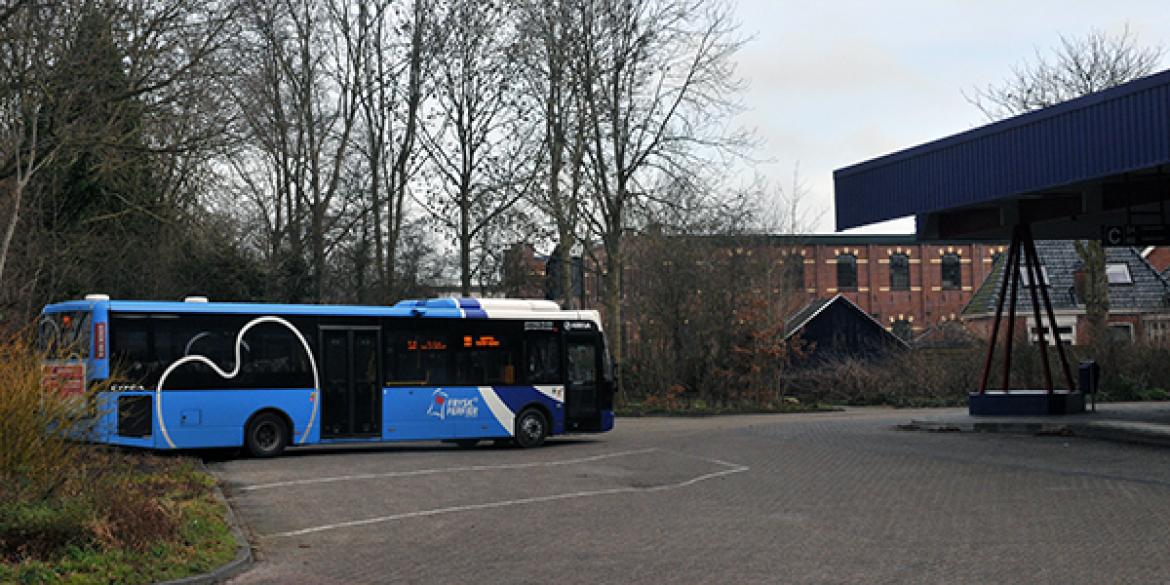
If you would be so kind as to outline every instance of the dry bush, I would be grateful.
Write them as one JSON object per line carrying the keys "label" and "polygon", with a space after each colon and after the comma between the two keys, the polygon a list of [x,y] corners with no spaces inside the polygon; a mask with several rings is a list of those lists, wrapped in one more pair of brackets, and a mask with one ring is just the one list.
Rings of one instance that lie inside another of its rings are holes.
{"label": "dry bush", "polygon": [[781,260],[794,250],[792,242],[776,242],[752,236],[727,235],[711,236],[668,235],[649,233],[640,237],[631,251],[629,296],[625,313],[629,338],[622,367],[623,387],[619,400],[669,411],[698,409],[723,411],[765,409],[784,404],[783,374],[792,359],[801,355],[799,344],[784,340],[785,317],[804,303],[804,291],[796,286],[790,265]]}
{"label": "dry bush", "polygon": [[[928,349],[894,352],[872,360],[846,358],[823,363],[817,367],[786,375],[789,392],[806,402],[815,401],[833,404],[916,406],[965,405],[968,392],[978,391],[987,349],[986,343],[978,342],[962,348]],[[1134,343],[1103,343],[1065,348],[1073,383],[1077,383],[1077,366],[1083,360],[1095,359],[1102,369],[1099,392],[1101,400],[1162,400],[1170,398],[1170,347],[1164,344],[1138,342]],[[1040,389],[1045,387],[1042,358],[1039,347],[1029,342],[1021,332],[1012,342],[1009,389]],[[1003,387],[1004,346],[1001,342],[992,361],[987,388],[996,391]],[[1061,362],[1054,346],[1048,346],[1046,353],[1053,387],[1059,389],[1067,387]]]}
{"label": "dry bush", "polygon": [[789,392],[804,402],[856,405],[935,406],[964,404],[968,393],[976,388],[983,363],[983,348],[977,345],[966,348],[933,350],[892,351],[876,358],[865,359],[849,357],[823,362],[815,367],[804,369],[786,376]]}
{"label": "dry bush", "polygon": [[653,411],[675,412],[686,409],[690,406],[689,402],[686,397],[686,389],[680,385],[676,384],[671,386],[663,392],[659,393],[650,393],[646,395],[642,405],[647,409]]}
{"label": "dry bush", "polygon": [[1075,360],[1095,360],[1101,367],[1100,392],[1102,400],[1164,400],[1170,397],[1170,344],[1138,340],[1134,343],[1095,343],[1074,348]]}
{"label": "dry bush", "polygon": [[129,548],[135,550],[145,550],[154,544],[173,538],[179,528],[180,512],[167,500],[168,494],[185,493],[181,488],[177,493],[166,481],[163,474],[142,476],[127,471],[132,466],[166,468],[171,462],[155,456],[134,456],[134,462],[127,456],[116,453],[106,453],[103,462],[104,471],[100,480],[101,488],[92,492],[94,520],[90,526],[94,541],[103,548]]}
{"label": "dry bush", "polygon": [[68,440],[65,435],[84,421],[86,397],[65,398],[45,391],[41,386],[42,356],[33,346],[27,334],[20,332],[0,341],[0,446],[0,496],[8,498],[22,496],[25,490],[51,491],[68,477],[71,464],[79,460],[77,444]]}
{"label": "dry bush", "polygon": [[183,464],[176,460],[122,452],[69,440],[69,436],[86,430],[88,396],[65,398],[41,387],[42,356],[23,333],[0,341],[0,456],[0,559],[15,561],[26,559],[50,559],[68,546],[143,550],[165,539],[174,538],[179,528],[179,513],[164,494],[191,493],[200,486],[170,485],[168,477],[195,477],[191,474],[153,473]]}
{"label": "dry bush", "polygon": [[182,526],[182,514],[179,501],[205,491],[207,487],[193,484],[189,486],[175,485],[171,477],[196,475],[175,471],[181,460],[137,454],[128,455],[94,446],[79,447],[86,461],[74,460],[77,467],[67,473],[62,471],[63,480],[55,482],[51,491],[25,489],[19,498],[8,499],[0,504],[0,561],[18,562],[30,559],[50,561],[70,547],[85,549],[146,551],[161,543],[176,540]]}

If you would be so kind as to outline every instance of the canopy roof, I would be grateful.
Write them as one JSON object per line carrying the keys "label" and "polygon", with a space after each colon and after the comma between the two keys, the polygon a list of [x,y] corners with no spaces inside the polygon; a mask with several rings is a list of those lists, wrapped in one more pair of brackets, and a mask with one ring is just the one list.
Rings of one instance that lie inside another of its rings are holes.
{"label": "canopy roof", "polygon": [[909,215],[917,215],[919,239],[1007,239],[1016,222],[1032,223],[1036,238],[1100,238],[1105,227],[1122,226],[1130,244],[1153,243],[1168,235],[1170,220],[1170,70],[1123,85],[844,168],[834,172],[837,230],[845,229]]}

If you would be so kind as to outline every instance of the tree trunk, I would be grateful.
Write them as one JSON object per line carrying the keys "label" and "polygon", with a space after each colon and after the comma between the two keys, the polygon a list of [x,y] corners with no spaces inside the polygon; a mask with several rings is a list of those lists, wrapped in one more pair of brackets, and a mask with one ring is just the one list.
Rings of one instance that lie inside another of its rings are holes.
{"label": "tree trunk", "polygon": [[470,226],[470,213],[468,200],[466,197],[460,206],[460,221],[459,234],[460,256],[461,290],[462,297],[471,297],[470,249],[472,242],[472,238]]}
{"label": "tree trunk", "polygon": [[311,239],[313,262],[313,272],[315,284],[315,302],[321,303],[325,296],[325,274],[326,270],[324,232],[324,210],[314,205],[312,221],[312,230]]}
{"label": "tree trunk", "polygon": [[607,337],[611,354],[615,368],[614,372],[618,391],[622,390],[622,373],[623,347],[621,309],[621,279],[622,269],[621,246],[621,234],[619,230],[616,234],[608,234],[605,243],[605,250],[606,254],[605,265],[603,306],[605,313],[605,327],[608,333]]}
{"label": "tree trunk", "polygon": [[[391,218],[391,227],[387,235],[386,270],[386,279],[387,294],[393,296],[400,294],[397,288],[397,270],[396,263],[399,240],[401,235],[403,199],[396,195],[395,210]],[[397,299],[387,299],[392,301]]]}
{"label": "tree trunk", "polygon": [[382,205],[380,182],[382,178],[380,172],[381,161],[379,151],[383,147],[381,139],[376,147],[371,145],[371,158],[370,156],[373,242],[378,293],[378,302],[384,302],[388,300],[389,295],[383,244]]}
{"label": "tree trunk", "polygon": [[0,244],[0,291],[3,291],[5,265],[19,219],[25,183],[18,178],[14,178],[12,211],[6,228],[2,244]]}
{"label": "tree trunk", "polygon": [[1086,242],[1077,241],[1075,246],[1085,274],[1084,300],[1087,320],[1089,324],[1089,335],[1092,342],[1106,342],[1105,334],[1110,306],[1109,301],[1105,251],[1100,241],[1091,240]]}
{"label": "tree trunk", "polygon": [[577,308],[579,303],[575,299],[572,287],[575,268],[573,264],[572,249],[574,242],[574,236],[571,231],[561,230],[559,236],[560,244],[558,252],[561,271],[559,275],[561,296],[561,307],[567,310]]}
{"label": "tree trunk", "polygon": [[388,196],[388,217],[391,223],[387,234],[386,273],[388,294],[397,294],[396,269],[397,252],[403,217],[405,196],[408,182],[408,167],[414,147],[418,125],[418,112],[422,98],[422,64],[424,53],[427,8],[421,0],[415,0],[413,4],[413,27],[409,60],[409,75],[407,83],[407,110],[403,138],[394,161],[391,173],[393,182],[392,189]]}

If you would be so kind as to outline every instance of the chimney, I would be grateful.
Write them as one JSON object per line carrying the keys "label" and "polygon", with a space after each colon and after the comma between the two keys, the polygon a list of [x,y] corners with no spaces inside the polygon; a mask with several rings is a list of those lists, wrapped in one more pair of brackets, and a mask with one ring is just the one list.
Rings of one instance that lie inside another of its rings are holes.
{"label": "chimney", "polygon": [[1084,305],[1085,303],[1087,282],[1088,276],[1083,267],[1074,271],[1074,279],[1075,301],[1078,305]]}

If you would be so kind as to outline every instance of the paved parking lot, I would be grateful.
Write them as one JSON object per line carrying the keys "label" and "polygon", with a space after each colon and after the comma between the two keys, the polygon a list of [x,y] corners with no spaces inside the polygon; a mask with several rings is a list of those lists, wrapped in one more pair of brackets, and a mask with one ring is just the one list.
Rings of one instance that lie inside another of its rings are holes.
{"label": "paved parking lot", "polygon": [[258,562],[233,583],[1167,583],[1170,578],[1170,450],[1068,438],[900,432],[892,427],[922,413],[864,408],[842,413],[678,419],[619,419],[617,431],[604,435],[552,440],[546,448],[528,451],[483,447],[467,451],[436,443],[296,450],[276,460],[240,460],[211,463],[258,547]]}

